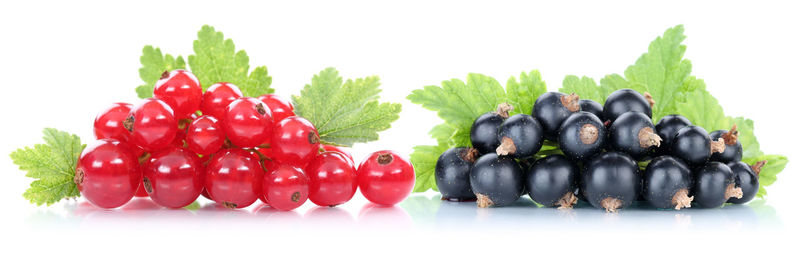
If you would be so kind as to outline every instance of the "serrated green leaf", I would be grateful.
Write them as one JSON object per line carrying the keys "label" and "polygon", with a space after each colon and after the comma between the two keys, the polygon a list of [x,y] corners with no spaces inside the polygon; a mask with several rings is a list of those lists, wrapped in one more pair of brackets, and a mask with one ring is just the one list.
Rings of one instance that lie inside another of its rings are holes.
{"label": "serrated green leaf", "polygon": [[559,92],[570,94],[574,93],[579,95],[580,99],[589,99],[597,102],[603,104],[610,93],[614,91],[607,86],[600,86],[591,78],[584,76],[579,78],[573,75],[567,75],[562,83],[562,86],[559,90]]}
{"label": "serrated green leaf", "polygon": [[188,57],[188,61],[192,71],[198,78],[204,89],[213,84],[219,82],[229,82],[234,84],[240,88],[244,96],[255,97],[275,91],[270,87],[272,79],[268,74],[266,67],[263,66],[255,68],[251,73],[249,70],[249,58],[244,50],[236,51],[234,43],[231,39],[225,39],[222,32],[216,31],[212,26],[205,25],[198,33],[198,39],[194,41],[193,47],[195,54]]}
{"label": "serrated green leaf", "polygon": [[542,79],[541,75],[538,70],[533,70],[528,73],[522,72],[518,81],[515,77],[511,77],[507,82],[506,88],[508,100],[514,107],[511,114],[531,114],[536,99],[543,93],[547,92],[547,88],[545,83]]}
{"label": "serrated green leaf", "polygon": [[163,54],[159,48],[155,48],[152,46],[148,45],[143,48],[140,60],[142,66],[139,70],[139,76],[145,82],[136,88],[136,91],[139,98],[147,98],[152,97],[154,86],[158,79],[160,78],[164,71],[170,71],[176,69],[185,69],[186,65],[184,60],[180,55],[176,58],[168,54]]}
{"label": "serrated green leaf", "polygon": [[12,152],[10,156],[13,162],[22,170],[27,172],[26,176],[36,179],[22,196],[32,203],[39,205],[45,204],[50,205],[62,199],[81,196],[73,180],[78,158],[85,145],[81,144],[80,138],[75,135],[51,128],[47,128],[43,130],[45,144],[36,144],[33,148],[27,147]]}
{"label": "serrated green leaf", "polygon": [[407,98],[413,103],[418,104],[429,110],[437,111],[439,116],[447,123],[458,129],[468,128],[476,117],[487,112],[494,111],[499,104],[508,102],[505,91],[499,83],[493,78],[479,74],[469,74],[466,83],[457,79],[442,82],[442,86],[427,86],[419,90],[415,90]]}
{"label": "serrated green leaf", "polygon": [[447,144],[440,144],[436,146],[431,146],[427,145],[414,147],[414,152],[410,155],[410,159],[414,168],[416,175],[416,180],[413,192],[424,192],[431,189],[438,191],[435,180],[435,175],[434,175],[436,163],[440,155],[450,148]]}
{"label": "serrated green leaf", "polygon": [[756,157],[743,159],[743,162],[752,165],[759,161],[766,160],[767,162],[765,166],[761,170],[759,174],[759,190],[756,197],[762,198],[768,194],[765,187],[770,185],[774,183],[777,179],[777,174],[781,172],[785,167],[788,162],[788,158],[784,156],[780,155],[763,155]]}
{"label": "serrated green leaf", "polygon": [[671,113],[676,113],[684,116],[692,122],[692,124],[702,127],[710,132],[719,129],[726,129],[730,128],[731,123],[729,122],[717,100],[705,89],[704,84],[701,85],[702,80],[696,79],[692,81],[698,82],[697,86],[692,92],[687,94],[685,102],[681,102],[675,111],[671,111]]}
{"label": "serrated green leaf", "polygon": [[378,139],[378,132],[388,129],[393,121],[398,120],[402,105],[395,103],[379,103],[379,78],[373,76],[344,82],[335,69],[327,68],[312,78],[312,83],[305,86],[300,96],[293,96],[296,114],[305,118],[314,123],[324,144],[351,146],[355,143],[373,141]]}

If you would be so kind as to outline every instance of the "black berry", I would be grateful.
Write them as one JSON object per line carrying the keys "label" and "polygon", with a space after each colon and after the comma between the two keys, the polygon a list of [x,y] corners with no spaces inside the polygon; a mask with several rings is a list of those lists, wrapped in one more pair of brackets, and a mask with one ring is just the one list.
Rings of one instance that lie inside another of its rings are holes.
{"label": "black berry", "polygon": [[709,162],[696,171],[693,195],[694,195],[694,202],[700,206],[706,208],[714,208],[722,206],[729,198],[733,197],[742,198],[742,193],[741,189],[735,187],[735,180],[731,168],[720,162]]}
{"label": "black berry", "polygon": [[679,130],[677,134],[675,135],[671,149],[671,154],[682,159],[692,166],[698,166],[703,164],[708,161],[713,151],[714,152],[720,152],[725,149],[723,141],[712,141],[707,132],[702,127],[696,126],[688,126]]}
{"label": "black berry", "polygon": [[651,205],[657,208],[664,209],[674,209],[678,210],[689,207],[693,198],[689,196],[692,183],[691,178],[691,172],[687,165],[682,161],[671,156],[660,156],[655,158],[647,165],[643,179],[643,195],[645,200]]}
{"label": "black berry", "polygon": [[500,156],[494,153],[490,153],[478,158],[470,172],[470,182],[472,191],[476,194],[478,207],[503,206],[511,204],[517,201],[522,193],[524,187],[523,178],[523,171],[513,158],[505,156]]}
{"label": "black berry", "polygon": [[678,131],[684,127],[691,125],[690,120],[683,116],[674,114],[662,117],[655,126],[656,128],[656,132],[662,139],[661,145],[656,150],[657,154],[664,155],[669,154],[673,143],[674,138]]}
{"label": "black berry", "polygon": [[661,137],[655,132],[655,128],[648,116],[643,113],[637,112],[629,112],[619,116],[611,125],[609,129],[610,136],[609,141],[611,146],[614,150],[626,153],[637,159],[641,159],[651,153],[655,147],[660,147]]}
{"label": "black berry", "polygon": [[497,135],[498,129],[503,122],[509,117],[508,112],[513,108],[508,104],[504,103],[504,104],[499,105],[497,111],[485,113],[477,118],[472,124],[470,132],[470,137],[472,145],[475,148],[482,154],[494,152],[500,144]]}
{"label": "black berry", "polygon": [[727,203],[743,204],[752,200],[756,195],[759,189],[759,175],[761,168],[765,165],[767,161],[760,161],[751,166],[750,166],[743,162],[738,161],[727,164],[733,172],[735,187],[740,188],[742,192],[742,198],[728,198]]}
{"label": "black berry", "polygon": [[579,99],[579,104],[582,111],[591,113],[595,115],[602,120],[603,118],[603,106],[599,103],[595,101],[587,99],[581,99],[580,101]]}
{"label": "black berry", "polygon": [[710,133],[709,136],[712,141],[718,141],[721,137],[724,141],[725,149],[721,152],[716,152],[712,154],[710,159],[713,161],[717,161],[727,163],[729,163],[741,161],[742,157],[743,149],[741,143],[738,139],[738,133],[736,125],[733,125],[730,131],[726,130],[717,130]]}
{"label": "black berry", "polygon": [[542,146],[543,140],[543,131],[541,126],[538,121],[529,115],[519,114],[510,117],[499,127],[498,136],[500,143],[495,152],[500,155],[507,155],[521,159],[530,157],[537,153]]}
{"label": "black berry", "polygon": [[644,114],[649,117],[652,117],[652,106],[655,102],[653,101],[651,96],[647,93],[643,95],[636,91],[631,89],[621,89],[616,91],[615,91],[608,96],[603,107],[603,111],[604,119],[613,123],[620,115],[629,112],[639,112]]}
{"label": "black berry", "polygon": [[474,162],[478,156],[478,151],[472,148],[459,147],[448,149],[438,158],[435,169],[435,181],[443,200],[454,201],[469,201],[477,199],[475,195],[472,191],[469,180],[469,174]]}
{"label": "black berry", "polygon": [[562,124],[560,128],[558,140],[560,148],[566,156],[573,160],[580,161],[584,161],[602,151],[606,142],[607,133],[603,122],[594,114],[587,112],[577,112],[568,117]]}
{"label": "black berry", "polygon": [[533,165],[526,173],[526,186],[529,191],[529,195],[534,202],[550,207],[571,208],[578,200],[575,194],[577,187],[577,181],[580,173],[577,165],[562,155],[551,155],[544,158],[537,160]]}
{"label": "black berry", "polygon": [[570,115],[575,112],[580,111],[579,97],[575,94],[568,95],[558,92],[548,92],[538,97],[534,104],[533,112],[532,114],[541,124],[544,130],[544,138],[551,141],[556,141],[558,131],[563,121]]}
{"label": "black berry", "polygon": [[615,152],[606,152],[595,157],[587,163],[585,170],[582,176],[582,184],[581,191],[592,206],[598,208],[602,208],[609,212],[615,212],[619,209],[627,207],[635,201],[641,187],[641,181],[637,164],[631,157],[623,153]]}

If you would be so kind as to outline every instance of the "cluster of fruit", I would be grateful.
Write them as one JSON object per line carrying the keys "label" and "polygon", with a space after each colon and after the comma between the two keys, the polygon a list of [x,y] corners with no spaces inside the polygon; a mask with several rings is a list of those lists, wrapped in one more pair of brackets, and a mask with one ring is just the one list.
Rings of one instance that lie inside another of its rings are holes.
{"label": "cluster of fruit", "polygon": [[391,151],[379,151],[372,154],[356,167],[351,155],[340,148],[321,144],[319,135],[314,125],[304,118],[295,115],[293,105],[283,98],[269,94],[256,98],[244,97],[239,89],[231,83],[218,83],[211,85],[204,93],[197,78],[189,72],[181,69],[163,73],[155,85],[153,97],[144,100],[135,106],[124,103],[116,103],[99,114],[94,123],[94,133],[98,140],[83,150],[77,164],[74,180],[83,196],[94,205],[105,208],[114,208],[123,205],[135,196],[148,196],[156,203],[164,207],[177,208],[189,205],[201,195],[230,208],[248,207],[258,199],[279,210],[291,210],[303,204],[307,199],[320,206],[334,206],[350,201],[358,187],[367,199],[380,205],[393,205],[403,200],[412,190],[414,183],[414,171],[407,159]]}
{"label": "cluster of fruit", "polygon": [[[642,94],[630,89],[622,89],[611,93],[603,105],[591,100],[580,100],[578,96],[554,92],[545,93],[535,101],[532,115],[518,114],[509,117],[508,112],[513,109],[507,104],[499,105],[497,111],[483,114],[474,121],[470,135],[473,148],[460,147],[448,149],[438,159],[435,171],[436,183],[444,199],[454,201],[477,200],[478,207],[501,206],[516,202],[521,195],[528,194],[534,202],[551,207],[570,208],[579,200],[588,201],[592,206],[613,212],[640,199],[659,209],[679,209],[689,207],[694,203],[707,208],[719,207],[726,203],[744,203],[753,199],[759,189],[758,174],[765,162],[757,163],[752,167],[742,162],[742,150],[735,124],[730,131],[720,130],[709,133],[701,127],[692,125],[688,119],[679,115],[669,115],[661,118],[655,126],[651,120],[654,101],[648,93]],[[546,139],[559,146],[551,150],[560,152],[536,159]],[[642,171],[637,161],[649,162]]]}

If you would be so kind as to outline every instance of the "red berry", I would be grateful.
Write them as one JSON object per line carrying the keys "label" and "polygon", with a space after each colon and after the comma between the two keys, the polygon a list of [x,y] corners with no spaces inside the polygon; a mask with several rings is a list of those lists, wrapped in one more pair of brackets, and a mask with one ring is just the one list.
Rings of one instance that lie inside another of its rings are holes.
{"label": "red berry", "polygon": [[258,198],[258,194],[261,193],[261,188],[263,176],[263,171],[258,159],[254,157],[251,153],[242,149],[227,149],[216,153],[214,155],[206,168],[205,187],[212,199],[225,206],[231,208],[243,208],[249,206]]}
{"label": "red berry", "polygon": [[403,200],[409,195],[413,188],[415,181],[415,173],[413,168],[409,161],[395,152],[386,150],[373,153],[360,164],[357,171],[358,177],[358,185],[363,195],[372,202],[381,205],[393,205]]}
{"label": "red berry", "polygon": [[199,159],[195,154],[187,150],[176,147],[169,147],[152,154],[150,159],[145,164],[143,170],[143,186],[153,201],[162,206],[172,208],[178,208],[186,206],[192,203],[200,194],[203,188],[204,180],[203,178],[204,172]]}
{"label": "red berry", "polygon": [[291,116],[295,116],[294,107],[291,102],[281,97],[274,94],[268,94],[257,97],[258,99],[266,104],[270,109],[272,113],[273,118],[276,123],[286,118]]}
{"label": "red berry", "polygon": [[[263,167],[266,172],[265,171],[265,176],[275,170],[276,170],[279,164],[273,160],[270,160],[271,154],[271,150],[268,148],[258,148],[257,150],[263,155],[269,159],[266,159],[261,162]],[[268,205],[270,204],[265,196],[265,190],[262,186],[262,192],[258,195],[260,200],[264,203]]]}
{"label": "red berry", "polygon": [[356,171],[351,161],[347,160],[345,156],[339,153],[331,152],[320,153],[306,168],[305,172],[309,179],[309,200],[320,206],[334,206],[345,203],[351,199],[356,192],[357,186]]}
{"label": "red berry", "polygon": [[308,199],[309,183],[308,178],[300,169],[287,165],[281,165],[273,171],[265,175],[262,186],[267,203],[274,208],[280,210],[285,211],[292,210],[302,205]]}
{"label": "red berry", "polygon": [[137,158],[133,155],[132,150],[129,146],[115,139],[102,139],[94,142],[86,147],[81,154],[76,169],[74,180],[81,194],[91,203],[102,208],[116,208],[131,200],[138,188],[142,175]]}
{"label": "red berry", "polygon": [[345,155],[353,164],[354,162],[352,155],[343,148],[331,145],[325,145],[327,144],[323,145],[322,144],[322,148],[323,152],[337,152]]}
{"label": "red berry", "polygon": [[275,160],[281,163],[303,167],[319,153],[320,139],[317,131],[309,121],[301,117],[293,116],[280,121],[275,127],[270,145]]}
{"label": "red berry", "polygon": [[202,116],[192,122],[187,128],[186,141],[188,148],[196,154],[205,155],[209,155],[218,151],[224,143],[225,139],[225,135],[221,125],[215,117],[205,115],[207,116]]}
{"label": "red berry", "polygon": [[146,151],[150,152],[165,148],[173,142],[177,132],[177,122],[172,110],[167,104],[160,100],[152,98],[148,98],[133,108],[123,124],[130,134],[130,142]]}
{"label": "red berry", "polygon": [[201,107],[200,109],[204,115],[209,115],[213,116],[219,120],[222,121],[225,114],[226,108],[230,103],[239,98],[243,97],[242,93],[236,85],[229,83],[223,82],[214,84],[207,89],[203,96]]}
{"label": "red berry", "polygon": [[137,190],[134,196],[137,197],[149,197],[149,195],[145,189],[141,182],[140,182]]}
{"label": "red berry", "polygon": [[111,138],[126,142],[129,140],[129,132],[124,128],[123,123],[129,114],[133,106],[128,103],[115,103],[98,114],[94,122],[94,134],[97,139]]}
{"label": "red berry", "polygon": [[268,107],[262,102],[254,98],[244,97],[231,102],[226,109],[225,115],[222,121],[223,128],[229,140],[235,145],[242,147],[255,147],[260,145],[272,135],[273,123],[271,113]]}
{"label": "red berry", "polygon": [[185,70],[178,69],[170,72],[165,71],[155,85],[154,92],[154,97],[163,101],[169,105],[175,111],[175,115],[179,118],[185,118],[199,110],[203,95],[202,89],[198,79],[192,73]]}

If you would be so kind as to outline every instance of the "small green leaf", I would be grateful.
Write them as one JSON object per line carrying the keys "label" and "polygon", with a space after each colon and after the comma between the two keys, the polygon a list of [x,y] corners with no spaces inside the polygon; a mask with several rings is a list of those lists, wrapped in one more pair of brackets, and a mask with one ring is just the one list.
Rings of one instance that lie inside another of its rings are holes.
{"label": "small green leaf", "polygon": [[440,155],[450,148],[447,144],[440,144],[436,146],[423,145],[423,146],[414,146],[414,152],[410,155],[410,159],[414,168],[416,175],[416,180],[413,192],[424,192],[431,189],[438,191],[435,180],[435,175],[434,175],[436,163]]}
{"label": "small green leaf", "polygon": [[545,82],[542,80],[541,75],[536,69],[527,73],[524,72],[520,74],[519,82],[516,78],[512,77],[507,81],[506,89],[507,91],[508,102],[515,107],[510,114],[531,114],[535,102],[538,97],[548,91]]}
{"label": "small green leaf", "polygon": [[33,148],[27,147],[12,152],[10,156],[14,163],[19,166],[20,170],[27,171],[26,176],[36,179],[22,196],[32,203],[39,205],[45,204],[50,205],[64,198],[79,197],[80,193],[73,181],[75,170],[79,156],[85,145],[81,144],[80,138],[75,135],[51,128],[47,128],[43,130],[45,144],[36,144]]}
{"label": "small green leaf", "polygon": [[192,211],[195,211],[200,209],[201,207],[201,205],[196,201],[195,201],[190,204],[182,208]]}
{"label": "small green leaf", "polygon": [[168,54],[162,54],[161,49],[148,45],[143,48],[140,60],[142,66],[139,70],[139,74],[144,83],[136,88],[136,91],[139,98],[147,98],[152,97],[154,86],[157,81],[162,75],[164,71],[170,71],[176,69],[185,69],[186,65],[184,60],[180,55],[176,58]]}
{"label": "small green leaf", "polygon": [[763,155],[756,157],[743,159],[743,162],[752,165],[759,161],[766,160],[767,162],[765,166],[761,170],[759,174],[759,190],[756,197],[762,198],[768,194],[765,187],[770,185],[774,183],[777,179],[777,174],[781,172],[785,167],[788,162],[788,158],[784,156],[778,155]]}
{"label": "small green leaf", "polygon": [[609,94],[614,91],[607,86],[598,86],[596,82],[591,78],[584,76],[579,78],[573,75],[567,75],[562,83],[562,87],[559,90],[559,92],[570,94],[574,93],[579,95],[580,99],[589,99],[597,102],[602,105]]}

